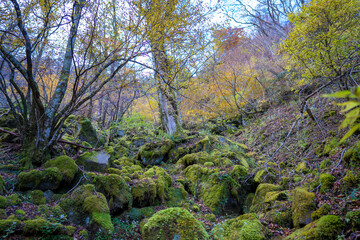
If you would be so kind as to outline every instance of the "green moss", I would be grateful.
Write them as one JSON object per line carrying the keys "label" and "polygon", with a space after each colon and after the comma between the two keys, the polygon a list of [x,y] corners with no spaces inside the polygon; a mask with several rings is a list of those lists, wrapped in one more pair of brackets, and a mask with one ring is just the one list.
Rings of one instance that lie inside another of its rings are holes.
{"label": "green moss", "polygon": [[29,195],[30,195],[30,202],[32,202],[32,203],[37,205],[44,204],[46,203],[46,199],[43,192],[40,190],[33,190],[35,191],[31,191]]}
{"label": "green moss", "polygon": [[307,166],[305,162],[300,162],[295,169],[296,173],[301,174],[305,174],[309,172],[309,168],[308,170]]}
{"label": "green moss", "polygon": [[0,176],[0,194],[3,194],[5,190],[5,181],[1,175]]}
{"label": "green moss", "polygon": [[0,209],[0,219],[4,219],[8,217],[7,216],[5,209]]}
{"label": "green moss", "polygon": [[280,201],[287,200],[287,193],[284,191],[274,191],[270,192],[267,192],[265,196],[264,203],[272,204],[276,201]]}
{"label": "green moss", "polygon": [[63,176],[63,180],[67,183],[71,183],[75,176],[78,170],[78,166],[76,164],[74,160],[69,157],[65,155],[64,155],[56,158],[48,161],[49,162],[46,162],[44,166],[47,168],[51,167],[55,167],[59,169]]}
{"label": "green moss", "polygon": [[326,191],[332,188],[333,185],[336,180],[336,179],[333,175],[325,173],[321,174],[320,177],[321,189],[324,191]]}
{"label": "green moss", "polygon": [[352,165],[358,165],[360,162],[360,141],[358,141],[354,146],[346,151],[343,157],[344,160],[347,164]]}
{"label": "green moss", "polygon": [[204,217],[205,220],[211,222],[215,222],[216,220],[216,216],[213,214],[205,214]]}
{"label": "green moss", "polygon": [[47,205],[43,204],[38,207],[38,210],[45,219],[51,222],[62,222],[67,220],[67,217],[65,213],[62,208],[58,205]]}
{"label": "green moss", "polygon": [[250,210],[252,212],[262,212],[266,210],[267,208],[267,206],[266,201],[265,203],[267,193],[271,192],[275,192],[280,190],[281,188],[281,186],[277,185],[262,183],[257,187],[255,194]]}
{"label": "green moss", "polygon": [[201,140],[196,143],[195,146],[196,151],[208,151],[210,150],[211,142],[209,136],[207,136],[205,137]]}
{"label": "green moss", "polygon": [[128,157],[122,157],[118,160],[116,160],[115,159],[114,164],[121,166],[130,166],[134,165],[134,161]]}
{"label": "green moss", "polygon": [[205,162],[203,165],[206,167],[213,167],[214,165],[214,163],[212,162]]}
{"label": "green moss", "polygon": [[331,215],[327,215],[322,217],[318,220],[309,224],[302,228],[296,231],[285,239],[291,240],[304,239],[314,240],[331,239],[337,239],[337,236],[343,231],[344,225],[343,221],[341,220],[339,216]]}
{"label": "green moss", "polygon": [[17,187],[21,190],[41,189],[42,190],[54,190],[58,188],[63,177],[63,176],[59,169],[57,168],[51,168],[53,167],[42,170],[32,170],[28,172],[22,172],[17,176],[18,183]]}
{"label": "green moss", "polygon": [[213,228],[211,232],[215,240],[230,240],[235,239],[242,240],[246,240],[250,239],[255,240],[259,240],[266,239],[266,233],[265,228],[258,220],[238,219],[230,219],[221,224],[217,225]]}
{"label": "green moss", "polygon": [[230,173],[233,178],[239,180],[244,179],[247,175],[248,177],[248,172],[246,168],[244,166],[238,165],[234,165]]}
{"label": "green moss", "polygon": [[141,147],[140,148],[138,154],[138,159],[141,160],[144,165],[155,165],[159,164],[165,160],[165,157],[168,153],[174,146],[174,142],[169,140],[167,141],[156,143],[147,143]]}
{"label": "green moss", "polygon": [[197,212],[201,211],[200,210],[200,206],[198,204],[194,204],[192,207],[192,211]]}
{"label": "green moss", "polygon": [[348,170],[346,173],[345,177],[343,178],[343,182],[346,188],[356,187],[358,180],[356,176],[354,175],[352,171]]}
{"label": "green moss", "polygon": [[[279,211],[279,209],[274,209],[270,211],[265,214],[265,218],[270,220],[276,224],[282,227],[288,228],[292,228],[293,224],[292,219],[292,213],[290,209],[286,209],[281,208]],[[282,211],[281,211],[282,209],[284,210]]]}
{"label": "green moss", "polygon": [[280,185],[285,188],[286,186],[287,188],[290,182],[290,178],[286,177],[282,177],[280,181]]}
{"label": "green moss", "polygon": [[360,228],[360,210],[355,210],[346,213],[346,223],[347,221],[353,230],[354,232],[355,230]]}
{"label": "green moss", "polygon": [[196,220],[187,210],[181,208],[175,207],[162,210],[154,214],[142,228],[142,236],[144,240],[150,239],[148,240],[157,239],[161,240],[174,239],[179,239],[183,240],[192,239],[209,239],[209,237],[201,223]]}
{"label": "green moss", "polygon": [[91,214],[91,224],[94,224],[96,229],[98,227],[97,226],[101,229],[106,231],[109,232],[113,231],[114,227],[111,221],[110,212],[106,199],[104,195],[100,193],[96,194],[98,195],[94,195],[86,197],[83,203],[82,208],[84,212],[87,212]]}
{"label": "green moss", "polygon": [[259,183],[264,183],[275,182],[276,178],[276,176],[274,170],[271,168],[269,167],[265,169],[260,169],[256,174],[254,178],[254,180],[255,182],[261,184]]}
{"label": "green moss", "polygon": [[87,230],[82,230],[79,232],[79,236],[83,239],[87,240],[89,237]]}
{"label": "green moss", "polygon": [[80,121],[81,127],[79,132],[78,137],[81,141],[85,141],[91,144],[93,146],[99,147],[102,143],[99,140],[97,136],[96,130],[94,129],[90,120],[86,118],[84,118],[84,119]]}
{"label": "green moss", "polygon": [[311,216],[312,212],[316,209],[315,202],[315,194],[309,192],[302,188],[297,188],[293,191],[292,206],[291,208],[292,212],[292,217],[294,225],[297,228],[301,227],[311,222],[312,221]]}
{"label": "green moss", "polygon": [[194,153],[185,155],[185,156],[178,160],[179,161],[175,164],[181,169],[184,169],[189,166],[195,164],[199,164],[204,165],[204,163],[208,162],[212,162],[212,159],[210,155],[206,152],[197,152],[199,153]]}
{"label": "green moss", "polygon": [[103,193],[106,197],[109,203],[109,208],[110,206],[111,213],[117,213],[125,210],[129,208],[132,204],[132,197],[130,189],[127,185],[124,179],[118,175],[114,174],[105,175],[99,174],[92,174],[91,177],[97,191]]}
{"label": "green moss", "polygon": [[36,218],[38,219],[27,220],[23,222],[23,230],[26,235],[36,235],[55,234],[60,234],[66,232],[66,230],[64,226],[58,223],[51,223],[48,221],[42,218]]}
{"label": "green moss", "polygon": [[13,231],[19,227],[21,223],[19,219],[9,217],[9,218],[4,220],[0,220],[0,234],[3,235],[7,234],[12,231]]}
{"label": "green moss", "polygon": [[314,221],[319,219],[323,216],[328,215],[331,210],[330,206],[329,205],[325,203],[326,204],[324,204],[318,209],[312,213],[312,220]]}
{"label": "green moss", "polygon": [[327,167],[331,166],[332,163],[330,159],[326,159],[324,160],[320,163],[320,167],[321,169],[325,169]]}
{"label": "green moss", "polygon": [[15,193],[13,194],[12,194],[6,197],[7,205],[8,206],[13,206],[20,205],[22,204],[22,200],[20,199],[20,195]]}
{"label": "green moss", "polygon": [[7,204],[7,199],[5,197],[0,195],[0,209],[3,208],[5,208]]}

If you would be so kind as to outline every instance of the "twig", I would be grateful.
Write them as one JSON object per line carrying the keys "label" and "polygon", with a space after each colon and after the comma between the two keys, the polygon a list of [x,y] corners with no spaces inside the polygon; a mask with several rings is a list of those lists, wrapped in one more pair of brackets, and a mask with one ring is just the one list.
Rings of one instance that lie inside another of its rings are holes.
{"label": "twig", "polygon": [[332,168],[331,173],[341,164],[345,150],[345,148],[342,152],[341,157],[339,161],[336,166]]}

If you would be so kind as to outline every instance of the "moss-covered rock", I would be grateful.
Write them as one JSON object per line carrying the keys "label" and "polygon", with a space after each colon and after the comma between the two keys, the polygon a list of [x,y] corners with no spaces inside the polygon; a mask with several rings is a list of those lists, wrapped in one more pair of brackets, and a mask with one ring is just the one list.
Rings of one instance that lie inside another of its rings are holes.
{"label": "moss-covered rock", "polygon": [[109,207],[107,202],[105,196],[101,193],[96,192],[95,186],[91,184],[86,184],[88,185],[83,185],[75,189],[70,198],[63,200],[60,204],[61,208],[66,211],[70,219],[79,224],[85,225],[90,232],[90,236],[94,236],[97,232],[101,231],[106,233],[110,233],[114,228],[111,219]]}
{"label": "moss-covered rock", "polygon": [[288,228],[292,228],[293,224],[292,219],[292,213],[291,209],[284,207],[286,208],[282,208],[278,209],[278,208],[271,210],[265,214],[264,218],[265,218],[270,220],[276,224],[282,227]]}
{"label": "moss-covered rock", "polygon": [[198,152],[196,153],[188,154],[181,158],[181,160],[180,158],[176,164],[178,168],[183,169],[191,165],[196,164],[204,165],[204,163],[208,162],[212,162],[212,159],[210,155],[206,152]]}
{"label": "moss-covered rock", "polygon": [[47,168],[51,167],[55,167],[59,169],[63,176],[63,178],[64,182],[69,183],[71,183],[75,176],[78,170],[78,167],[74,160],[69,157],[65,155],[64,155],[56,158],[48,161],[49,162],[46,162],[44,166]]}
{"label": "moss-covered rock", "polygon": [[46,199],[44,195],[44,192],[40,190],[34,190],[29,193],[30,198],[30,202],[32,202],[32,203],[37,205],[44,204],[46,203]]}
{"label": "moss-covered rock", "polygon": [[266,236],[266,230],[264,226],[256,219],[242,219],[241,216],[239,218],[227,220],[224,222],[214,227],[211,232],[215,240],[231,240],[235,239],[242,240],[246,240],[250,239],[257,240],[267,239]]}
{"label": "moss-covered rock", "polygon": [[33,236],[40,235],[38,236],[47,235],[58,234],[62,234],[66,233],[66,229],[62,224],[58,223],[52,223],[43,218],[36,218],[38,219],[33,219],[24,221],[23,224],[23,230],[25,235],[29,235]]}
{"label": "moss-covered rock", "polygon": [[142,228],[142,235],[143,239],[147,240],[147,239],[151,240],[156,239],[163,240],[172,239],[187,240],[187,239],[191,240],[210,239],[204,228],[202,224],[193,217],[187,210],[181,208],[175,207],[177,208],[169,208],[158,212],[153,215]]}
{"label": "moss-covered rock", "polygon": [[346,173],[346,174],[343,179],[343,181],[345,188],[350,189],[348,188],[356,187],[358,182],[358,178],[354,175],[353,171],[349,170]]}
{"label": "moss-covered rock", "polygon": [[157,165],[167,160],[169,151],[173,148],[175,144],[174,143],[173,141],[168,140],[166,141],[154,143],[147,143],[141,147],[140,148],[137,156],[138,160],[141,160],[144,165]]}
{"label": "moss-covered rock", "polygon": [[304,226],[312,221],[312,212],[316,210],[315,199],[315,194],[309,192],[302,188],[297,188],[293,191],[292,206],[291,208],[292,212],[292,217],[294,225],[297,228]]}
{"label": "moss-covered rock", "polygon": [[102,145],[102,143],[98,138],[96,131],[92,125],[91,121],[89,119],[85,118],[80,121],[81,127],[79,132],[78,137],[81,141],[85,141],[91,144],[92,146],[97,147],[101,145]]}
{"label": "moss-covered rock", "polygon": [[5,208],[7,204],[7,199],[3,196],[0,195],[0,209]]}
{"label": "moss-covered rock", "polygon": [[325,173],[321,174],[320,176],[321,190],[325,192],[332,188],[333,185],[336,180],[336,179],[333,175]]}
{"label": "moss-covered rock", "polygon": [[326,204],[324,204],[318,209],[312,213],[312,220],[314,221],[319,219],[323,216],[328,215],[331,210],[330,206],[329,205],[325,203]]}
{"label": "moss-covered rock", "polygon": [[185,168],[185,176],[189,184],[189,189],[196,197],[199,196],[205,205],[209,207],[214,213],[219,214],[227,211],[242,212],[243,206],[247,191],[248,186],[239,184],[243,178],[244,169],[236,169],[231,175],[231,168],[230,173],[226,171],[222,171],[219,169],[210,169],[206,167],[195,164]]}
{"label": "moss-covered rock", "polygon": [[2,220],[0,220],[0,235],[4,236],[5,237],[14,232],[21,229],[21,221],[17,219],[14,217],[9,217],[9,218]]}
{"label": "moss-covered rock", "polygon": [[356,166],[360,164],[360,141],[358,141],[355,145],[346,151],[343,157],[344,160],[347,164]]}
{"label": "moss-covered rock", "polygon": [[273,168],[269,167],[266,167],[268,168],[258,170],[256,174],[255,173],[254,181],[259,184],[262,183],[272,183],[276,181],[276,174]]}
{"label": "moss-covered rock", "polygon": [[205,220],[211,222],[215,222],[216,220],[216,216],[213,214],[205,214],[204,217]]}
{"label": "moss-covered rock", "polygon": [[76,161],[77,164],[83,166],[85,170],[99,172],[106,172],[110,166],[110,155],[108,152],[104,151],[94,151],[92,152],[87,152],[81,155]]}
{"label": "moss-covered rock", "polygon": [[[250,210],[250,212],[254,212],[255,213],[260,212],[264,212],[267,210],[268,206],[268,204],[266,204],[266,196],[269,192],[270,193],[277,195],[276,192],[280,190],[281,190],[281,186],[272,184],[262,183],[263,184],[259,184],[256,190],[255,194]],[[267,200],[270,201],[270,199]]]}
{"label": "moss-covered rock", "polygon": [[7,201],[6,205],[8,206],[12,206],[21,205],[22,203],[22,201],[19,194],[15,193],[13,194],[12,194],[6,197],[6,201]]}
{"label": "moss-covered rock", "polygon": [[156,166],[151,167],[153,168],[148,169],[140,179],[134,182],[134,184],[132,188],[133,204],[136,207],[144,207],[153,205],[156,203],[165,203],[166,200],[169,199],[169,189],[172,185],[172,181],[171,177],[167,174],[165,170]]}
{"label": "moss-covered rock", "polygon": [[354,232],[356,229],[360,229],[360,210],[354,210],[346,213],[346,222],[348,222]]}
{"label": "moss-covered rock", "polygon": [[124,213],[125,218],[131,221],[140,221],[146,218],[150,218],[154,213],[154,207],[147,207],[143,208],[130,208],[132,209]]}
{"label": "moss-covered rock", "polygon": [[309,170],[305,162],[300,162],[296,167],[295,169],[296,173],[301,174],[307,174],[305,173],[309,172]]}
{"label": "moss-covered rock", "polygon": [[342,231],[344,227],[344,224],[340,217],[335,215],[327,215],[322,217],[318,220],[313,222],[298,230],[286,238],[286,239],[291,240],[303,239],[312,240],[335,239],[337,239],[337,237]]}
{"label": "moss-covered rock", "polygon": [[91,174],[92,181],[95,186],[97,191],[103,193],[106,197],[108,201],[111,213],[113,214],[122,212],[128,209],[132,206],[132,197],[130,189],[126,183],[123,178],[118,175],[114,174],[105,175],[99,174]]}
{"label": "moss-covered rock", "polygon": [[44,191],[47,190],[55,190],[59,188],[60,184],[61,180],[62,182],[63,175],[58,168],[55,168],[51,167],[43,170],[33,170],[26,172],[22,172],[18,175],[17,182],[18,180],[17,188],[20,190],[28,190],[39,189]]}

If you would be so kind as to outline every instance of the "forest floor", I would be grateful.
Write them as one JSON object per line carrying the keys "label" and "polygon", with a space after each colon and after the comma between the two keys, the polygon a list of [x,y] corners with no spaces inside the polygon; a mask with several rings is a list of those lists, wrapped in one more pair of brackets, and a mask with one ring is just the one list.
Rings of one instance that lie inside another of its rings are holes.
{"label": "forest floor", "polygon": [[[332,104],[330,100],[318,97],[310,101],[308,114],[301,114],[298,102],[290,101],[263,109],[252,116],[245,125],[231,124],[225,120],[209,123],[205,127],[196,127],[175,138],[167,136],[146,124],[137,123],[128,128],[123,127],[121,133],[113,134],[108,145],[101,151],[108,157],[105,168],[97,152],[89,152],[70,145],[58,145],[57,156],[66,154],[69,158],[57,158],[31,171],[21,168],[21,146],[16,138],[2,134],[0,151],[0,239],[360,239],[360,170],[360,141],[356,134],[340,145],[340,140],[346,131],[338,128],[344,117],[339,108]],[[75,129],[82,127],[79,120],[67,124],[68,132],[67,140],[75,141],[80,139]],[[96,132],[99,139],[109,133]],[[89,136],[84,136],[79,143],[84,144]]]}

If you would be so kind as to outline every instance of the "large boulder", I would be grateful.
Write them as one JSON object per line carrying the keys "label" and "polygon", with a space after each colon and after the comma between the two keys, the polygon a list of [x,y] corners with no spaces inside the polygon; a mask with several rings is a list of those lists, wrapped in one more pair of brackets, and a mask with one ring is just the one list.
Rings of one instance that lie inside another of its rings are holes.
{"label": "large boulder", "polygon": [[292,208],[291,206],[293,223],[296,228],[302,227],[308,224],[312,221],[312,214],[316,209],[315,198],[315,194],[311,193],[306,190],[302,188],[297,188],[293,191]]}
{"label": "large boulder", "polygon": [[168,156],[167,156],[169,152],[174,146],[174,142],[169,140],[165,141],[156,143],[147,143],[140,148],[138,154],[138,159],[141,160],[144,165],[158,165],[166,161]]}
{"label": "large boulder", "polygon": [[33,170],[26,172],[22,172],[18,175],[17,180],[17,188],[22,191],[26,190],[30,190],[39,189],[44,191],[47,190],[54,190],[58,189],[63,178],[63,175],[59,169],[55,167],[51,167],[43,170]]}
{"label": "large boulder", "polygon": [[145,224],[142,229],[142,236],[144,240],[151,240],[155,239],[162,240],[174,239],[185,240],[197,240],[210,239],[202,224],[194,218],[195,217],[186,210],[178,207],[162,210],[154,214]]}
{"label": "large boulder", "polygon": [[299,229],[285,239],[290,240],[298,240],[303,239],[312,240],[333,239],[337,239],[338,235],[342,232],[344,227],[344,223],[340,218],[339,216],[333,215],[327,215],[322,217],[318,220],[311,223],[300,229]]}
{"label": "large boulder", "polygon": [[84,141],[90,143],[92,146],[97,147],[101,145],[101,143],[99,139],[98,138],[96,131],[92,125],[91,121],[89,119],[85,118],[80,121],[81,126],[80,129],[78,136],[78,138],[82,141]]}
{"label": "large boulder", "polygon": [[215,226],[212,230],[212,234],[215,240],[231,240],[235,239],[240,240],[248,240],[250,239],[255,240],[259,240],[266,239],[266,229],[259,221],[256,217],[250,214],[246,214],[238,217],[239,218],[227,220],[224,222]]}
{"label": "large boulder", "polygon": [[118,175],[114,174],[105,175],[92,173],[89,173],[89,175],[92,179],[93,184],[94,184],[97,191],[103,193],[106,197],[108,201],[110,209],[111,214],[120,213],[131,208],[132,204],[132,198],[131,191],[122,177]]}
{"label": "large boulder", "polygon": [[80,165],[84,166],[85,170],[99,172],[106,172],[110,166],[110,154],[106,151],[94,151],[92,152],[87,152],[83,154],[79,157],[76,162]]}
{"label": "large boulder", "polygon": [[268,207],[270,202],[278,197],[279,197],[281,186],[272,184],[262,183],[263,184],[259,184],[256,190],[254,198],[251,206],[250,211],[255,213],[260,212],[264,212],[266,211]]}
{"label": "large boulder", "polygon": [[48,161],[49,162],[46,162],[44,166],[47,168],[51,167],[55,167],[59,169],[63,176],[63,181],[67,183],[71,183],[75,176],[78,170],[78,166],[76,164],[74,160],[69,157],[65,155],[64,155],[56,158]]}

